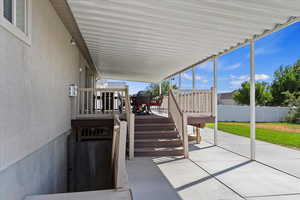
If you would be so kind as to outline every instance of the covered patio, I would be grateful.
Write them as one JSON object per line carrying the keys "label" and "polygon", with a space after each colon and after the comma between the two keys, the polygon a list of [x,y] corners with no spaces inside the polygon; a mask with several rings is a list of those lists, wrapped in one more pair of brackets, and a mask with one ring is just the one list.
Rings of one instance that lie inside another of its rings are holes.
{"label": "covered patio", "polygon": [[[125,163],[128,176],[128,185],[122,181],[127,179],[125,171],[120,177],[123,186],[107,192],[110,199],[169,200],[189,200],[198,199],[221,200],[238,200],[242,199],[253,200],[295,200],[300,198],[300,178],[299,171],[288,171],[288,167],[269,160],[265,162],[256,156],[257,145],[261,142],[256,142],[255,121],[255,41],[294,23],[299,22],[300,2],[291,0],[285,1],[277,1],[269,0],[259,1],[253,0],[249,1],[237,0],[225,1],[191,0],[187,1],[173,0],[162,1],[152,0],[111,0],[107,1],[91,0],[50,0],[65,24],[72,34],[72,39],[79,46],[89,62],[96,67],[100,79],[110,79],[159,83],[203,63],[213,61],[213,81],[208,93],[209,99],[205,105],[206,110],[195,114],[209,114],[209,119],[215,123],[214,129],[205,129],[203,136],[203,141],[199,144],[188,143],[188,135],[186,114],[194,112],[187,109],[186,113],[179,102],[182,94],[173,94],[172,89],[169,93],[168,110],[168,117],[174,121],[167,126],[180,140],[183,151],[183,156],[134,157],[134,135],[138,126],[134,125],[134,116],[131,112],[128,88],[122,90],[125,104],[121,103],[120,111],[125,112],[128,125],[124,122],[124,127],[119,130],[120,135],[124,136],[122,150],[119,150],[122,160],[125,160],[127,129],[129,133],[129,160]],[[250,46],[249,57],[250,69],[250,138],[246,141],[236,136],[229,142],[218,129],[217,97],[218,87],[218,57],[246,45]],[[82,99],[78,96],[77,114],[84,115],[95,114],[94,95],[96,89],[81,88],[83,95]],[[51,199],[61,198],[68,199],[84,198],[85,193],[29,197],[26,200]],[[245,144],[239,146],[245,154],[239,154],[234,151],[235,145],[232,141]],[[286,153],[291,155],[293,150],[286,149],[284,154],[279,154],[279,159],[284,159]],[[105,199],[104,195],[93,193],[88,199],[98,199],[98,195]],[[290,165],[299,164],[298,157],[294,157]],[[195,88],[195,73],[193,73],[193,91]],[[271,146],[267,151],[273,151],[276,147]],[[145,129],[144,122],[138,128]],[[122,161],[122,170],[125,168]],[[137,130],[142,132],[146,130]]]}
{"label": "covered patio", "polygon": [[250,81],[250,127],[251,133],[250,158],[255,161],[255,81],[255,41],[284,28],[299,21],[300,3],[295,1],[277,1],[267,0],[262,2],[254,1],[196,1],[139,1],[135,0],[125,1],[114,0],[100,2],[96,0],[74,0],[64,1],[50,0],[63,21],[72,32],[75,42],[79,44],[99,72],[102,79],[110,79],[136,81],[151,82],[159,83],[181,73],[189,69],[193,69],[193,89],[195,89],[195,78],[194,67],[208,61],[213,61],[213,76],[211,113],[216,125],[214,132],[214,144],[218,146],[217,107],[218,57],[243,46],[249,45]]}

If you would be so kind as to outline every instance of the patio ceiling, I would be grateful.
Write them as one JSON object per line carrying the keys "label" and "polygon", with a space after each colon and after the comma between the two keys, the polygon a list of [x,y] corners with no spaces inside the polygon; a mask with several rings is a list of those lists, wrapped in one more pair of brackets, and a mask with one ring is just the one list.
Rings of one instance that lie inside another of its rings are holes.
{"label": "patio ceiling", "polygon": [[300,12],[300,0],[188,0],[71,0],[67,0],[95,64],[101,74],[102,78],[152,82],[157,82],[179,71],[211,58],[212,56],[219,55],[247,43],[249,39],[257,38],[280,28],[287,24],[298,21]]}

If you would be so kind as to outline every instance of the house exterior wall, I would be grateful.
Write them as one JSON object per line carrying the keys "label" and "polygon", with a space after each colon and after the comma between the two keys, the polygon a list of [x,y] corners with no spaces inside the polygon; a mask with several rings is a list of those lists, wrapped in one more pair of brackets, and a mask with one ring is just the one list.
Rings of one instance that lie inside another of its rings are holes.
{"label": "house exterior wall", "polygon": [[23,200],[25,196],[33,194],[44,194],[61,193],[67,191],[67,159],[66,161],[67,153],[67,137],[69,132],[65,132],[67,133],[61,135],[33,153],[32,153],[14,164],[5,169],[0,172],[0,200]]}
{"label": "house exterior wall", "polygon": [[[70,43],[71,37],[48,0],[32,0],[32,38],[31,46],[20,40],[0,25],[0,112],[0,187],[1,189],[7,180],[1,178],[6,177],[5,172],[16,173],[18,176],[10,176],[11,188],[15,187],[13,191],[22,193],[22,189],[18,177],[24,173],[28,173],[29,182],[23,184],[31,184],[30,175],[40,177],[40,183],[46,189],[50,183],[44,178],[45,174],[42,170],[33,171],[25,167],[28,171],[24,170],[19,167],[14,167],[17,162],[19,166],[23,166],[28,156],[35,160],[30,163],[40,163],[40,159],[55,163],[59,160],[67,160],[60,157],[51,156],[51,150],[42,157],[35,154],[49,144],[70,131],[71,107],[71,100],[68,96],[68,86],[75,83],[79,84],[79,80],[82,87],[85,82],[84,70],[87,65],[85,60],[81,57],[78,48]],[[39,188],[32,188],[25,191],[28,194],[39,192]],[[1,199],[20,200],[20,196],[16,195],[15,198],[0,198]],[[59,170],[61,165],[57,164],[55,170]],[[41,192],[48,192],[41,188]],[[61,146],[58,148],[62,149],[65,147]],[[83,68],[81,73],[79,68]]]}

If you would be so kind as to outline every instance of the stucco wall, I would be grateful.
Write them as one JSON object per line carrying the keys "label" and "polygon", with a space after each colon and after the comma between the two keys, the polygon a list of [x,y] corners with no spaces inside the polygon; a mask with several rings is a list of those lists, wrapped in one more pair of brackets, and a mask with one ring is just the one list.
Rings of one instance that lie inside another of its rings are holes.
{"label": "stucco wall", "polygon": [[44,194],[61,193],[67,191],[67,148],[66,148],[68,132],[63,134],[56,138],[52,141],[28,156],[12,165],[6,169],[0,172],[0,200],[23,200],[25,196],[36,194]]}
{"label": "stucco wall", "polygon": [[68,95],[68,85],[72,83],[78,83],[80,75],[79,68],[86,66],[80,57],[77,47],[70,44],[71,37],[60,20],[55,11],[48,0],[32,0],[32,44],[30,47],[0,26],[0,112],[0,171],[29,155],[62,134],[70,130],[71,107]]}

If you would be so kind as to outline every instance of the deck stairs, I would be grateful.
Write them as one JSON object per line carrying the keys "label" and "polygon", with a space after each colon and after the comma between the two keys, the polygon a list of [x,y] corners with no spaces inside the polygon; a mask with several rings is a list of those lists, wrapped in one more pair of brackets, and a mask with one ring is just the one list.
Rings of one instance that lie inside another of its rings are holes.
{"label": "deck stairs", "polygon": [[135,118],[135,156],[141,156],[145,157],[150,156],[182,156],[184,152],[182,142],[179,137],[179,133],[175,130],[175,125],[171,118],[164,117],[155,115],[150,115],[138,116],[138,114]]}

